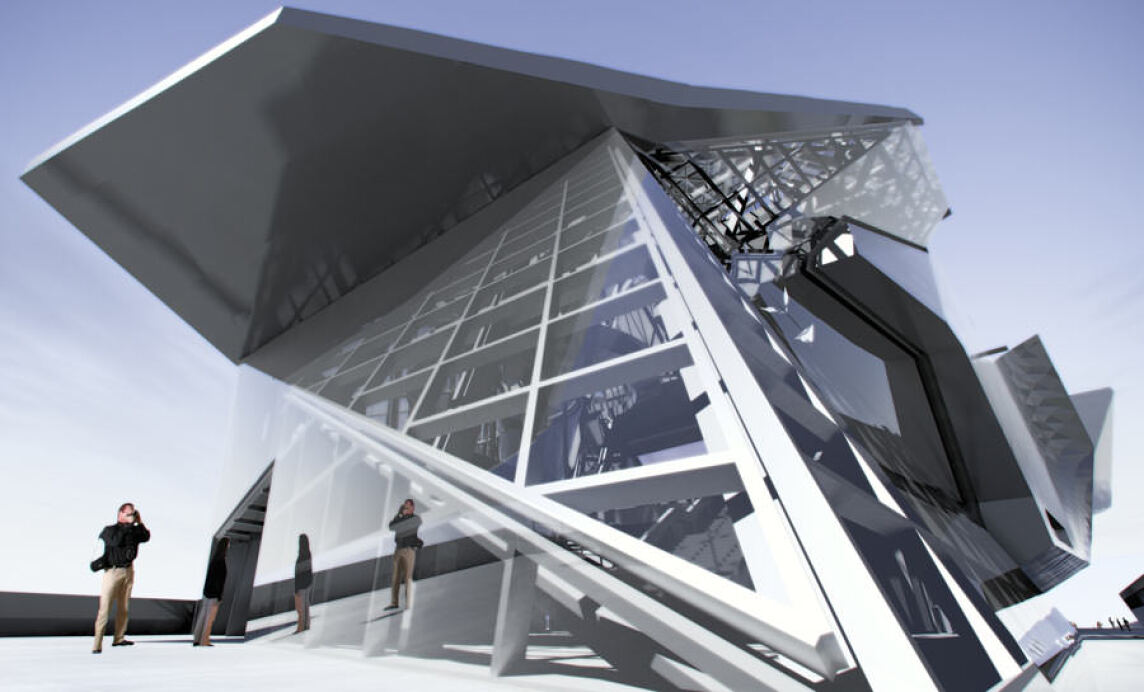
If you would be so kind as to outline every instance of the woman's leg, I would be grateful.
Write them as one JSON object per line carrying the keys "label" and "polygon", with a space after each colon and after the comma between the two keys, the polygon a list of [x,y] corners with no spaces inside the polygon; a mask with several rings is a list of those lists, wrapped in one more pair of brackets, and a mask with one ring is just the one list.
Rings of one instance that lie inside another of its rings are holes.
{"label": "woman's leg", "polygon": [[211,599],[212,603],[208,614],[200,645],[207,646],[212,646],[210,639],[211,634],[216,617],[221,604],[220,599]]}
{"label": "woman's leg", "polygon": [[296,633],[303,631],[303,591],[296,591],[294,594],[294,598],[295,606],[298,618],[297,625],[295,632]]}
{"label": "woman's leg", "polygon": [[413,576],[416,557],[416,550],[408,547],[405,568],[405,608],[411,608],[412,602],[412,595],[411,588],[413,580]]}
{"label": "woman's leg", "polygon": [[397,608],[399,601],[399,591],[402,579],[402,570],[403,566],[402,553],[400,547],[394,552],[393,563],[393,571],[391,583],[391,601],[389,605],[390,608]]}

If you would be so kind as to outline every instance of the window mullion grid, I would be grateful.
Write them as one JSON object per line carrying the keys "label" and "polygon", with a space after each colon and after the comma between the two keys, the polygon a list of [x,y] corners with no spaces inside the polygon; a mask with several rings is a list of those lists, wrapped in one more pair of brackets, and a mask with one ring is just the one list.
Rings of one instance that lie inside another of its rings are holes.
{"label": "window mullion grid", "polygon": [[[359,398],[363,396],[368,386],[394,351],[398,350],[397,346],[401,341],[414,322],[418,321],[418,316],[434,293],[429,290],[418,309],[406,323],[397,337],[380,357],[376,365],[351,399],[347,407],[352,409]],[[377,338],[383,336],[386,332],[382,332]]]}
{"label": "window mullion grid", "polygon": [[472,306],[492,267],[496,261],[496,256],[508,235],[507,231],[502,231],[495,249],[492,253],[477,285],[468,298],[465,308],[460,317],[454,323],[450,335],[430,373],[428,378],[419,395],[416,404],[410,409],[410,414],[400,432],[407,434],[410,427],[417,419],[424,401],[452,347],[454,341]]}
{"label": "window mullion grid", "polygon": [[567,200],[570,173],[564,180],[561,199],[558,212],[554,251],[550,259],[550,269],[546,287],[532,371],[522,424],[520,444],[518,448],[514,482],[521,486],[525,485],[531,449],[532,432],[538,412],[536,410],[539,400],[539,385],[545,352],[547,334],[557,269],[561,238],[563,230],[565,207]]}

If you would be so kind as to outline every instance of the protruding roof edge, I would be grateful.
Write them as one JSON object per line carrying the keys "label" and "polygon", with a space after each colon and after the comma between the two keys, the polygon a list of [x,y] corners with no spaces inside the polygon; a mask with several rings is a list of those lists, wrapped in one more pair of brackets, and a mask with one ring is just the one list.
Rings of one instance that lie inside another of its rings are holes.
{"label": "protruding roof edge", "polygon": [[809,97],[700,86],[632,73],[567,58],[515,50],[407,28],[293,8],[285,7],[279,11],[276,21],[281,24],[424,54],[598,90],[616,93],[682,107],[786,111],[885,118],[891,120],[908,120],[920,125],[923,121],[920,116],[905,108]]}
{"label": "protruding roof edge", "polygon": [[61,140],[33,159],[21,174],[22,179],[30,172],[55,156],[111,122],[119,118],[155,97],[242,44],[254,36],[278,22],[286,8],[280,7],[264,17],[205,52],[142,92]]}

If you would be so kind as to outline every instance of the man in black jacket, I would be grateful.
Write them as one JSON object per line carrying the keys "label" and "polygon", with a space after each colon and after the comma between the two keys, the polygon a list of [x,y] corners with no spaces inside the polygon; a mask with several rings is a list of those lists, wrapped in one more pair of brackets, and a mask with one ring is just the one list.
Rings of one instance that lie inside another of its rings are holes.
{"label": "man in black jacket", "polygon": [[101,653],[104,630],[108,620],[111,602],[116,600],[117,606],[113,646],[129,646],[134,643],[124,638],[128,619],[128,603],[133,583],[133,562],[137,555],[138,544],[149,540],[150,533],[141,520],[141,516],[132,503],[125,503],[120,506],[116,523],[105,527],[98,536],[105,544],[105,569],[102,581],[98,613],[95,625],[95,637],[92,653]]}
{"label": "man in black jacket", "polygon": [[398,513],[389,524],[389,528],[395,532],[395,547],[392,584],[391,604],[385,610],[398,609],[398,599],[402,580],[405,584],[405,602],[407,608],[411,606],[411,586],[417,548],[421,547],[422,542],[417,535],[417,531],[421,524],[421,518],[414,513],[415,505],[413,499],[406,499]]}

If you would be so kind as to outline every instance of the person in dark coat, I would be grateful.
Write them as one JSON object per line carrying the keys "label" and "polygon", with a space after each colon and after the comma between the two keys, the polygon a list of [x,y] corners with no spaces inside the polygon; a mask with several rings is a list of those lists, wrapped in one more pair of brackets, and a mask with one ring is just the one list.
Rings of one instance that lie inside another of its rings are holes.
{"label": "person in dark coat", "polygon": [[207,614],[206,623],[199,640],[194,644],[205,646],[213,646],[210,640],[211,633],[220,605],[227,574],[226,558],[229,545],[229,538],[223,537],[217,542],[210,561],[203,589],[203,596],[206,601]]}
{"label": "person in dark coat", "polygon": [[104,527],[99,536],[105,546],[102,560],[93,569],[101,566],[104,570],[94,634],[93,654],[101,654],[105,627],[108,621],[111,603],[115,600],[117,607],[113,646],[131,646],[133,642],[125,638],[129,611],[128,604],[134,581],[133,561],[137,558],[138,545],[150,540],[150,532],[142,522],[141,515],[132,503],[124,503],[118,508],[117,523]]}
{"label": "person in dark coat", "polygon": [[417,549],[421,547],[423,543],[416,534],[423,520],[415,514],[415,502],[411,499],[406,499],[393,519],[389,524],[389,528],[395,532],[395,547],[391,593],[391,602],[385,610],[397,610],[401,583],[405,583],[405,602],[407,608],[411,607],[411,587]]}
{"label": "person in dark coat", "polygon": [[299,535],[299,551],[295,566],[294,591],[295,608],[299,617],[295,634],[310,629],[310,594],[313,582],[312,559],[309,542],[308,535],[304,533]]}

